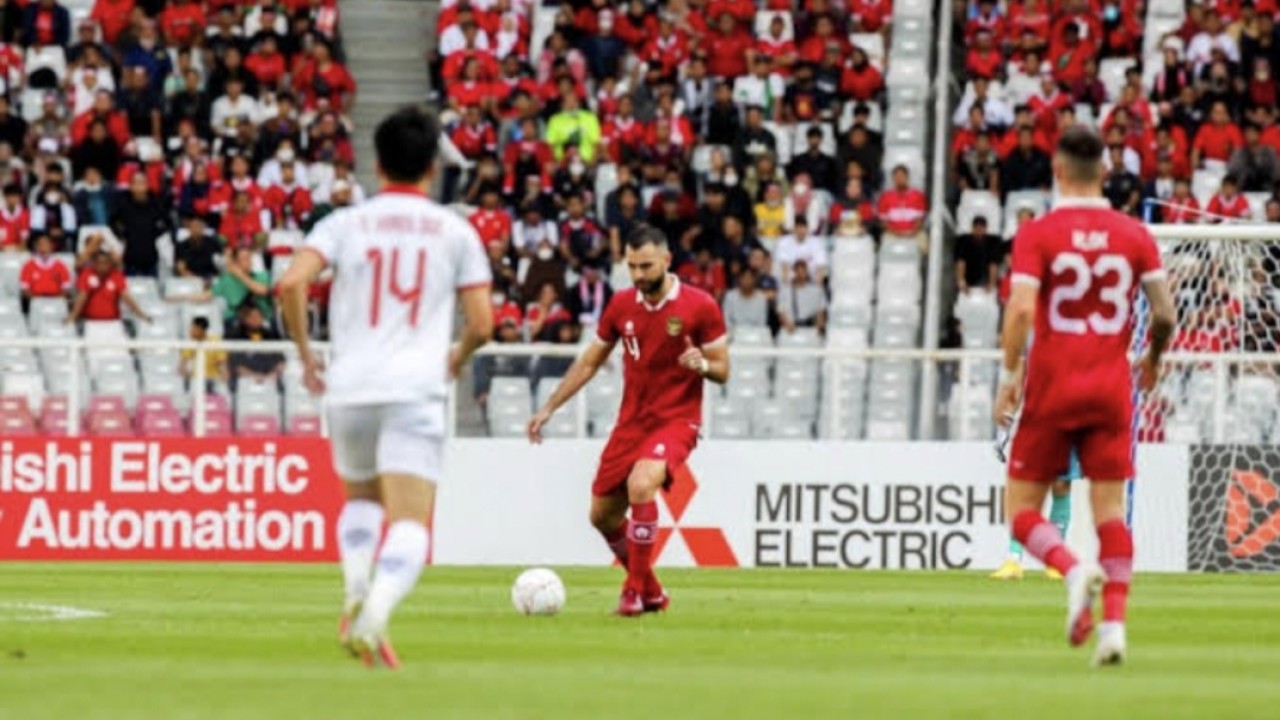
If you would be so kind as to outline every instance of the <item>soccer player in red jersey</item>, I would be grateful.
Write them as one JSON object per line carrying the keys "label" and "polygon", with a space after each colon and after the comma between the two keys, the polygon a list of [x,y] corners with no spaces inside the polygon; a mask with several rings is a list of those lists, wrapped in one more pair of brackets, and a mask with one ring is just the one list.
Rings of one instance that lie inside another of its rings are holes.
{"label": "soccer player in red jersey", "polygon": [[683,283],[670,272],[671,255],[663,232],[644,225],[627,238],[626,260],[636,292],[616,292],[602,315],[595,340],[575,362],[544,406],[532,417],[527,431],[531,443],[541,443],[541,430],[554,413],[591,380],[619,341],[623,346],[625,388],[617,424],[603,452],[592,488],[591,520],[627,572],[617,614],[631,617],[666,609],[670,601],[652,568],[658,516],[657,497],[659,490],[670,485],[673,471],[684,464],[697,442],[701,416],[704,380],[722,384],[728,381],[730,369],[726,329],[721,310],[711,295]]}
{"label": "soccer player in red jersey", "polygon": [[[1127,356],[1135,319],[1132,311],[1140,283],[1150,306],[1149,346],[1137,366],[1140,388],[1150,392],[1158,377],[1161,357],[1173,334],[1176,315],[1155,240],[1141,223],[1112,209],[1101,193],[1103,141],[1093,131],[1077,126],[1063,131],[1052,164],[1060,197],[1053,210],[1042,218],[1021,225],[1014,243],[1012,291],[1006,311],[1000,388],[996,403],[996,417],[1005,423],[1022,400],[1022,409],[1009,457],[1006,505],[1014,536],[1030,553],[1066,577],[1068,592],[1067,634],[1071,646],[1083,645],[1093,630],[1093,597],[1101,590],[1104,615],[1093,659],[1095,665],[1119,664],[1126,653],[1124,620],[1133,559],[1132,535],[1125,522],[1125,479],[1132,477],[1132,370]],[[1053,480],[1067,472],[1071,450],[1077,451],[1083,475],[1091,480],[1090,496],[1099,544],[1100,568],[1079,564],[1056,527],[1043,517],[1040,510]],[[1023,351],[1034,325],[1035,338],[1023,368]]]}

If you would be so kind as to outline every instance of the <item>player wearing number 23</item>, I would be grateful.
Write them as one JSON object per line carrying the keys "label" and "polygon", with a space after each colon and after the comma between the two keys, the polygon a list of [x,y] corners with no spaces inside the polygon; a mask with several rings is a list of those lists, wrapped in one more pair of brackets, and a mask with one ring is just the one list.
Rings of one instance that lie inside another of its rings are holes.
{"label": "player wearing number 23", "polygon": [[1142,223],[1112,210],[1106,198],[1061,198],[1050,213],[1019,228],[1013,247],[1012,283],[1038,287],[1034,337],[1027,364],[1021,418],[1010,456],[1010,475],[1016,479],[1039,480],[1058,477],[1067,471],[1070,444],[1077,442],[1084,474],[1091,478],[1127,478],[1133,475],[1131,458],[1132,372],[1128,358],[1134,316],[1133,308],[1140,285],[1164,275],[1155,241]]}

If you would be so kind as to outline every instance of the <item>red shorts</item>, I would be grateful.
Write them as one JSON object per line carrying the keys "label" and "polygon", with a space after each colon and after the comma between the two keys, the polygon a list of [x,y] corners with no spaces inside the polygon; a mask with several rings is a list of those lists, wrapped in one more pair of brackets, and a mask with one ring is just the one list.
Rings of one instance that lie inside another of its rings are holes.
{"label": "red shorts", "polygon": [[594,496],[606,496],[624,487],[634,465],[641,460],[654,460],[665,461],[667,465],[667,478],[664,489],[671,483],[672,471],[685,463],[697,443],[699,431],[687,423],[677,422],[650,428],[616,427],[602,453],[592,489]]}
{"label": "red shorts", "polygon": [[1107,481],[1126,480],[1134,477],[1132,457],[1132,430],[1130,424],[1065,428],[1048,422],[1029,420],[1024,417],[1019,422],[1013,437],[1009,458],[1008,473],[1012,480],[1049,483],[1068,473],[1072,448],[1077,451],[1083,476],[1091,481],[1102,480]]}

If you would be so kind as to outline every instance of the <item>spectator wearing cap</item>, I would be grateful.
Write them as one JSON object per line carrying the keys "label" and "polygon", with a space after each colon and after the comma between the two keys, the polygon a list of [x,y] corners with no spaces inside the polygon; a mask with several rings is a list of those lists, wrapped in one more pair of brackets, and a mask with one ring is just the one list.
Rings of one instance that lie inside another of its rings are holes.
{"label": "spectator wearing cap", "polygon": [[69,11],[54,0],[36,0],[27,6],[24,14],[22,36],[25,44],[32,46],[48,46],[55,45],[65,48],[70,41],[71,29],[71,17]]}
{"label": "spectator wearing cap", "polygon": [[792,267],[791,282],[780,289],[777,302],[777,313],[780,326],[788,333],[793,333],[798,327],[814,327],[821,333],[825,332],[827,308],[825,292],[821,287],[813,282],[807,264],[803,261],[796,261]]}
{"label": "spectator wearing cap", "polygon": [[892,180],[893,186],[882,193],[877,203],[877,213],[886,232],[893,235],[907,237],[917,236],[921,232],[928,207],[928,200],[921,191],[910,186],[909,169],[904,165],[897,165],[892,172]]}
{"label": "spectator wearing cap", "polygon": [[1207,222],[1214,223],[1220,223],[1227,220],[1252,219],[1252,212],[1248,202],[1239,189],[1240,184],[1235,176],[1228,174],[1222,179],[1219,190],[1210,200],[1205,209]]}
{"label": "spectator wearing cap", "polygon": [[89,165],[84,171],[84,176],[72,188],[72,205],[76,206],[76,218],[81,225],[109,225],[115,214],[116,195],[115,188],[105,181],[96,165]]}
{"label": "spectator wearing cap", "polygon": [[994,294],[999,278],[999,268],[1004,256],[1004,250],[999,238],[988,233],[988,222],[985,216],[975,216],[972,221],[971,231],[957,238],[955,248],[955,273],[958,292],[963,295],[975,289],[980,289]]}
{"label": "spectator wearing cap", "polygon": [[11,250],[26,250],[28,236],[30,228],[30,215],[22,200],[22,187],[13,182],[4,186],[4,201],[0,209],[0,251]]}
{"label": "spectator wearing cap", "polygon": [[197,277],[208,283],[220,274],[215,260],[222,251],[223,240],[209,228],[203,216],[197,214],[186,217],[183,222],[184,227],[179,231],[175,249],[175,272],[179,277]]}

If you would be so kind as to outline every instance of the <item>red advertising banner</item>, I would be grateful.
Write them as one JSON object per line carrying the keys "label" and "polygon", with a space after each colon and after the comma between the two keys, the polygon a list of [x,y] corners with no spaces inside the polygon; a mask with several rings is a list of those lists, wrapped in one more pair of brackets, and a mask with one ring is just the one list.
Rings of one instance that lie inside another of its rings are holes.
{"label": "red advertising banner", "polygon": [[337,560],[334,523],[343,501],[343,490],[333,471],[328,443],[318,439],[137,439],[19,438],[0,440],[0,560],[136,560],[317,562]]}

